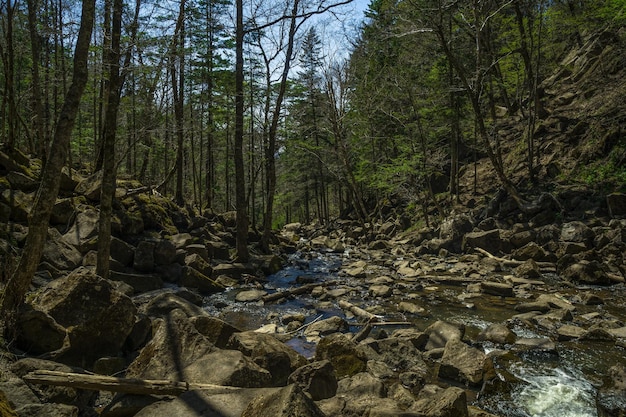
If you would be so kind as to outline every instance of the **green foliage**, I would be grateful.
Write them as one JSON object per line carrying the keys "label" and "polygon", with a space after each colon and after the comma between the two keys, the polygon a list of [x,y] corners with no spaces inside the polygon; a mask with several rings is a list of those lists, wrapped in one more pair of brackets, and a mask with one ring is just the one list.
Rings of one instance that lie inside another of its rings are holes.
{"label": "green foliage", "polygon": [[617,188],[622,190],[626,190],[626,144],[622,143],[612,149],[607,158],[599,160],[589,164],[584,165],[580,170],[579,177],[585,183],[592,186],[597,186],[611,190]]}

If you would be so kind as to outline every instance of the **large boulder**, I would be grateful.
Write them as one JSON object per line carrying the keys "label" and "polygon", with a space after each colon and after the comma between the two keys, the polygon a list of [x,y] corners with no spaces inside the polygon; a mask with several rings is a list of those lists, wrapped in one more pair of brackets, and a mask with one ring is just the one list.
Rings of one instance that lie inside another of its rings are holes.
{"label": "large boulder", "polygon": [[184,368],[181,373],[185,381],[191,383],[213,384],[217,385],[256,388],[264,387],[268,386],[271,382],[272,377],[269,371],[256,364],[255,362],[238,350],[222,350],[220,349],[206,354],[195,360]]}
{"label": "large boulder", "polygon": [[56,360],[63,363],[90,368],[95,360],[101,357],[118,355],[135,323],[136,308],[130,298],[114,289],[110,282],[99,277],[92,271],[80,267],[66,277],[55,280],[48,284],[32,304],[54,318],[56,322],[67,329],[69,345],[62,350]]}
{"label": "large boulder", "polygon": [[473,385],[477,385],[481,383],[483,379],[486,356],[482,351],[472,347],[457,339],[452,339],[446,344],[440,366],[439,371],[439,377],[452,379],[464,383],[468,383]]}
{"label": "large boulder", "polygon": [[273,416],[292,417],[325,417],[325,415],[319,408],[314,401],[303,393],[297,386],[292,384],[276,392],[269,395],[262,395],[254,399],[247,407],[241,415],[241,417]]}
{"label": "large boulder", "polygon": [[622,364],[617,364],[609,369],[607,380],[604,385],[598,392],[597,403],[602,416],[613,417],[622,417],[626,416],[626,367]]}
{"label": "large boulder", "polygon": [[242,331],[228,323],[218,318],[206,315],[191,317],[191,321],[197,330],[202,334],[218,348],[226,348],[232,335]]}
{"label": "large boulder", "polygon": [[182,275],[180,279],[180,285],[190,288],[196,288],[200,293],[209,294],[219,292],[224,290],[224,286],[214,280],[201,272],[190,266],[184,266],[182,269]]}
{"label": "large boulder", "polygon": [[61,238],[60,233],[55,229],[51,228],[48,232],[48,238],[45,242],[41,260],[48,263],[58,270],[67,271],[73,270],[82,263],[83,259],[81,252]]}
{"label": "large boulder", "polygon": [[236,349],[252,359],[256,363],[270,372],[272,376],[272,383],[276,386],[285,385],[290,374],[298,368],[307,364],[306,358],[298,353],[288,346],[278,340],[272,335],[248,331],[249,332],[234,333],[227,344],[227,348]]}
{"label": "large boulder", "polygon": [[99,213],[96,209],[90,208],[86,208],[77,214],[76,219],[68,232],[63,235],[63,241],[75,247],[84,253],[95,247],[93,241],[98,235]]}
{"label": "large boulder", "polygon": [[133,362],[128,367],[127,376],[148,379],[187,381],[184,370],[189,366],[203,357],[215,351],[216,347],[205,337],[199,333],[183,311],[177,309],[170,312],[166,317],[155,319],[153,323],[153,337],[140,352]]}
{"label": "large boulder", "polygon": [[468,417],[467,397],[463,389],[456,387],[452,387],[445,389],[433,385],[429,385],[419,393],[418,397],[415,403],[410,407],[409,411],[416,412],[419,416],[438,417]]}
{"label": "large boulder", "polygon": [[622,217],[626,216],[626,194],[622,193],[613,193],[608,195],[607,195],[606,199],[609,212],[610,216],[615,218],[618,217]]}
{"label": "large boulder", "polygon": [[358,349],[356,343],[351,340],[347,335],[340,333],[335,333],[321,339],[316,349],[315,361],[329,360],[333,366],[337,377],[340,378],[347,376],[351,376],[366,370],[367,357]]}
{"label": "large boulder", "polygon": [[468,252],[473,249],[478,248],[485,250],[492,254],[497,254],[500,252],[508,252],[510,248],[510,244],[507,240],[502,238],[500,229],[492,229],[494,230],[470,232],[464,235],[462,242],[462,250]]}
{"label": "large boulder", "polygon": [[465,330],[464,326],[442,321],[437,321],[425,329],[424,333],[428,335],[428,341],[424,349],[428,350],[445,347],[450,340],[460,340],[464,337]]}
{"label": "large boulder", "polygon": [[38,355],[58,350],[63,347],[64,342],[66,335],[66,329],[55,321],[50,315],[42,311],[34,309],[31,305],[27,304],[21,310],[17,320],[17,343],[20,348],[34,355]]}
{"label": "large boulder", "polygon": [[571,222],[562,224],[561,231],[560,240],[564,242],[571,242],[582,243],[590,247],[595,237],[595,234],[592,229],[587,226],[587,225],[580,221],[575,221]]}
{"label": "large boulder", "polygon": [[565,270],[561,272],[562,277],[568,281],[581,284],[602,285],[607,285],[611,284],[610,278],[597,261],[589,261],[583,260],[572,264],[565,268]]}
{"label": "large boulder", "polygon": [[296,384],[315,401],[326,399],[335,396],[338,386],[336,377],[331,363],[327,360],[323,360],[300,367],[289,376],[288,382]]}

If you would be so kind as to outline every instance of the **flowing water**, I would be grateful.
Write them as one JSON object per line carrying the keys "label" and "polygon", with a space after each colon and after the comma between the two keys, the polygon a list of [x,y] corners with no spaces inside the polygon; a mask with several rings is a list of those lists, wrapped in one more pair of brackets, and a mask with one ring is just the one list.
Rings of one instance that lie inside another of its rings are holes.
{"label": "flowing water", "polygon": [[[581,343],[573,341],[557,344],[558,354],[532,353],[520,356],[521,360],[507,364],[506,371],[514,381],[506,383],[506,389],[488,393],[476,393],[475,403],[487,411],[507,417],[597,417],[596,392],[608,368],[614,364],[626,362],[626,351],[607,343]],[[386,321],[410,321],[411,325],[423,330],[437,319],[466,325],[466,336],[472,340],[483,329],[494,323],[502,323],[515,314],[513,301],[499,297],[481,296],[468,302],[459,301],[464,288],[444,285],[437,285],[423,289],[425,304],[431,314],[427,317],[409,317],[397,311],[397,303],[404,300],[397,296],[382,301],[369,299],[363,281],[343,276],[339,279],[353,290],[344,296],[364,308],[376,305]],[[206,299],[206,307],[208,311],[244,330],[252,330],[271,322],[280,323],[280,317],[291,314],[300,314],[307,318],[305,323],[335,315],[351,320],[334,302],[321,302],[308,294],[292,297],[277,304],[249,303],[239,303],[234,300],[237,293],[248,288],[234,288]],[[275,275],[269,276],[262,287],[269,293],[312,282],[320,283],[337,279],[343,258],[342,254],[328,253],[314,253],[306,255],[298,254],[292,256],[288,265]],[[309,358],[315,353],[315,345],[304,338],[295,336],[286,343]],[[541,337],[533,330],[520,325],[512,329],[519,337]],[[624,311],[621,305],[615,309]],[[390,327],[389,332],[398,327]]]}

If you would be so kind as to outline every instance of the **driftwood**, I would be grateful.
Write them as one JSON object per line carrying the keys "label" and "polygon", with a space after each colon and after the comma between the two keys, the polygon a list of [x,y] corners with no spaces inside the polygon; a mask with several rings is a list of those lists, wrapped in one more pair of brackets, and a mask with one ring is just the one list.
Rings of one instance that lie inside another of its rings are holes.
{"label": "driftwood", "polygon": [[44,385],[63,386],[87,390],[116,392],[141,395],[179,395],[187,391],[194,390],[212,390],[221,392],[238,390],[243,389],[238,387],[224,386],[209,384],[201,384],[162,380],[147,380],[131,378],[124,378],[90,374],[71,373],[55,371],[39,370],[28,373],[23,378],[26,382]]}
{"label": "driftwood", "polygon": [[[518,266],[525,263],[525,261],[514,260],[498,257],[481,248],[477,247],[473,249],[489,258],[502,262],[506,266]],[[556,267],[555,263],[549,262],[536,262],[537,266],[543,269],[555,269]]]}
{"label": "driftwood", "polygon": [[316,283],[309,284],[294,288],[283,291],[279,291],[262,297],[262,302],[267,303],[277,301],[283,298],[289,297],[293,295],[297,295],[312,292],[316,287],[323,286],[329,286],[336,285],[338,281],[328,281],[324,282]]}
{"label": "driftwood", "polygon": [[338,305],[343,309],[349,311],[356,316],[369,322],[375,322],[379,320],[379,317],[345,300],[339,300]]}

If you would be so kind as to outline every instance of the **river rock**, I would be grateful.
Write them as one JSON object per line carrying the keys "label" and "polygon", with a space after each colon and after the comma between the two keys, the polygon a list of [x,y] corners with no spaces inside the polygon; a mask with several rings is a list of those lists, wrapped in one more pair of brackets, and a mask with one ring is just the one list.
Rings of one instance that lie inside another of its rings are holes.
{"label": "river rock", "polygon": [[369,293],[374,297],[380,297],[384,298],[388,297],[392,295],[393,291],[391,287],[386,285],[372,285],[369,289]]}
{"label": "river rock", "polygon": [[424,332],[428,337],[428,342],[426,343],[425,350],[429,350],[439,348],[443,348],[447,342],[454,339],[461,340],[464,334],[465,329],[463,325],[459,325],[442,321],[437,321],[429,326]]}
{"label": "river rock", "polygon": [[253,388],[267,387],[271,383],[272,377],[269,371],[255,363],[253,360],[237,350],[220,349],[201,356],[189,364],[179,373],[186,382],[195,383],[201,383],[230,386]]}
{"label": "river rock", "polygon": [[146,274],[128,273],[111,270],[109,274],[109,280],[122,282],[130,286],[135,294],[148,292],[160,289],[163,287],[163,281],[159,276],[152,274]]}
{"label": "river rock", "polygon": [[617,364],[610,368],[608,373],[608,377],[605,383],[600,389],[597,396],[597,404],[602,416],[611,417],[624,417],[626,408],[626,367],[622,364]]}
{"label": "river rock", "polygon": [[206,315],[206,313],[201,307],[186,299],[169,291],[153,295],[146,304],[140,307],[140,311],[146,315],[155,318],[159,317],[163,318],[168,316],[170,312],[177,309],[185,313],[185,315],[189,317]]}
{"label": "river rock", "polygon": [[596,261],[589,261],[583,260],[581,261],[570,265],[561,273],[562,277],[568,281],[581,284],[602,285],[608,285],[612,283],[608,275],[603,270],[600,264]]}
{"label": "river rock", "polygon": [[489,281],[485,281],[481,283],[481,288],[484,293],[497,296],[506,297],[514,297],[513,287],[511,284]]}
{"label": "river rock", "polygon": [[583,243],[587,246],[591,245],[595,236],[594,231],[581,221],[572,221],[574,222],[564,223],[561,227],[560,241],[565,242],[572,242]]}
{"label": "river rock", "polygon": [[468,345],[457,339],[452,339],[446,344],[440,366],[439,371],[439,377],[444,378],[449,378],[464,383],[476,385],[482,382],[484,365],[486,358],[485,354],[481,351]]}
{"label": "river rock", "polygon": [[546,313],[551,310],[551,308],[547,301],[534,301],[528,302],[520,303],[515,306],[515,310],[521,313],[538,312],[542,313]]}
{"label": "river rock", "polygon": [[398,305],[398,311],[406,313],[424,317],[429,316],[428,311],[424,308],[414,303],[405,301],[401,301]]}
{"label": "river rock", "polygon": [[540,351],[548,353],[557,353],[556,348],[556,343],[549,338],[545,338],[540,337],[536,338],[517,338],[515,345],[516,350],[523,351]]}
{"label": "river rock", "polygon": [[224,287],[213,279],[190,266],[183,266],[182,275],[180,281],[180,285],[190,288],[196,288],[200,293],[207,294],[223,291]]}
{"label": "river rock", "polygon": [[526,278],[524,279],[534,280],[542,278],[542,273],[541,275],[540,269],[536,262],[532,259],[528,259],[522,264],[515,268],[513,272],[517,277]]}
{"label": "river rock", "polygon": [[199,315],[190,319],[190,320],[196,329],[218,348],[226,348],[230,338],[233,334],[242,332],[240,330],[228,323],[218,318],[206,315]]}
{"label": "river rock", "polygon": [[530,259],[537,261],[546,261],[547,255],[545,249],[535,242],[529,242],[529,243],[520,248],[513,251],[512,256],[515,259],[523,261]]}
{"label": "river rock", "polygon": [[304,394],[296,385],[292,384],[268,395],[260,395],[251,401],[241,415],[241,417],[273,416],[296,417],[326,417],[313,400]]}
{"label": "river rock", "polygon": [[366,367],[367,359],[364,354],[359,351],[356,344],[347,335],[340,333],[334,333],[321,339],[317,346],[315,356],[315,361],[329,360],[334,368],[337,378],[341,378],[347,376],[351,376],[361,372],[365,371]]}
{"label": "river rock", "polygon": [[321,320],[310,324],[304,332],[304,335],[308,337],[323,336],[338,332],[344,332],[348,330],[348,325],[345,320],[338,316],[334,316],[327,319]]}
{"label": "river rock", "polygon": [[472,249],[479,248],[483,249],[492,254],[496,254],[502,251],[508,252],[510,246],[506,240],[501,238],[501,233],[499,229],[492,229],[494,230],[472,232],[468,233],[463,236],[462,250],[469,253]]}
{"label": "river rock", "polygon": [[499,323],[493,323],[485,329],[480,332],[477,338],[478,341],[487,341],[500,344],[510,344],[514,343],[517,337],[515,333],[508,328],[505,324]]}
{"label": "river rock", "polygon": [[380,359],[396,370],[403,371],[415,368],[423,369],[427,374],[428,368],[423,359],[422,353],[414,343],[414,340],[407,337],[390,337],[377,340],[374,344],[376,352],[380,355]]}
{"label": "river rock", "polygon": [[253,302],[260,301],[266,294],[267,296],[267,291],[255,289],[251,289],[249,290],[245,290],[238,293],[235,298],[237,302]]}
{"label": "river rock", "polygon": [[130,298],[113,289],[110,282],[99,277],[93,272],[84,268],[80,268],[75,270],[66,277],[50,282],[33,304],[54,318],[57,322],[68,330],[69,346],[62,351],[56,360],[66,364],[90,367],[97,358],[104,356],[116,356],[122,347],[135,322],[136,309]]}
{"label": "river rock", "polygon": [[34,309],[29,303],[21,309],[17,319],[17,343],[20,348],[34,355],[38,355],[58,350],[62,347],[66,336],[66,329],[60,325],[46,312]]}
{"label": "river rock", "polygon": [[271,383],[275,386],[285,385],[290,374],[298,368],[305,365],[308,361],[304,357],[288,346],[269,334],[247,331],[249,332],[234,333],[227,344],[227,348],[239,350],[262,367],[270,372],[271,376]]}
{"label": "river rock", "polygon": [[463,389],[456,387],[450,387],[445,389],[434,385],[429,385],[420,391],[415,403],[410,407],[409,411],[415,411],[419,416],[446,417],[468,417],[467,397]]}
{"label": "river rock", "polygon": [[135,415],[135,417],[163,417],[167,416],[186,417],[240,417],[250,402],[255,398],[261,395],[268,395],[278,390],[275,388],[248,388],[246,389],[217,391],[208,391],[194,390],[186,392],[175,398],[159,401],[144,408]]}
{"label": "river rock", "polygon": [[73,246],[62,239],[60,233],[55,229],[51,228],[48,232],[48,238],[44,245],[42,256],[42,261],[51,264],[55,269],[63,271],[70,271],[82,264],[83,257],[80,251]]}
{"label": "river rock", "polygon": [[558,341],[566,341],[579,338],[585,334],[586,330],[580,327],[573,325],[563,325],[558,328],[557,333]]}
{"label": "river rock", "polygon": [[186,381],[183,370],[204,356],[215,351],[216,347],[196,329],[183,311],[177,309],[172,311],[165,318],[158,318],[153,321],[153,337],[129,366],[127,372],[127,376],[146,379],[161,379],[179,381]]}
{"label": "river rock", "polygon": [[288,383],[292,383],[297,385],[315,401],[331,398],[336,395],[338,385],[334,370],[330,361],[324,360],[305,365],[295,370],[288,378]]}
{"label": "river rock", "polygon": [[95,247],[94,243],[90,241],[98,237],[99,211],[89,207],[81,210],[77,215],[73,225],[68,232],[63,235],[63,241],[75,247],[84,253]]}

